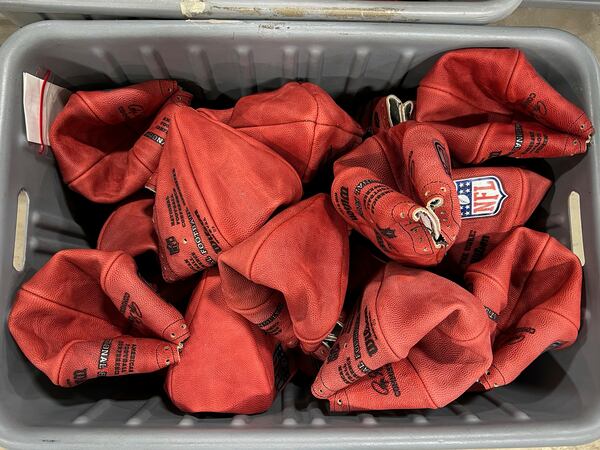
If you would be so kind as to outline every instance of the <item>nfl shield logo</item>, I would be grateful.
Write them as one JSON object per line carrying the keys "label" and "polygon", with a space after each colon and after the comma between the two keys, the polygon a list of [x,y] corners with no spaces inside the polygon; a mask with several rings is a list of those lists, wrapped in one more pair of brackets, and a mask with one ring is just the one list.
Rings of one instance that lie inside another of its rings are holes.
{"label": "nfl shield logo", "polygon": [[461,211],[461,216],[463,219],[494,216],[500,212],[503,203],[507,196],[499,179],[494,176],[479,177],[466,179],[454,180],[458,194]]}

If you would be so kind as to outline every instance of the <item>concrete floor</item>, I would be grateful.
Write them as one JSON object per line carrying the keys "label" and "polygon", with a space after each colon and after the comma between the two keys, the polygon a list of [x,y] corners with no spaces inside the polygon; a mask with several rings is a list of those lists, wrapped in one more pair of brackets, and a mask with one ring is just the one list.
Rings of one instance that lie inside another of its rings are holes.
{"label": "concrete floor", "polygon": [[505,20],[497,23],[497,25],[524,26],[531,26],[557,28],[565,30],[576,35],[584,41],[589,47],[593,49],[600,60],[600,2],[598,11],[586,9],[551,9],[529,8],[520,8]]}
{"label": "concrete floor", "polygon": [[[497,23],[497,25],[526,26],[546,27],[563,29],[576,35],[582,39],[589,47],[593,49],[600,61],[600,8],[597,12],[593,10],[560,9],[520,8],[507,19]],[[0,43],[4,41],[8,36],[16,30],[16,27],[0,15]],[[578,449],[581,450],[600,450],[600,440],[590,444],[574,447],[553,447],[552,450]],[[550,450],[550,448],[545,448],[542,450]]]}

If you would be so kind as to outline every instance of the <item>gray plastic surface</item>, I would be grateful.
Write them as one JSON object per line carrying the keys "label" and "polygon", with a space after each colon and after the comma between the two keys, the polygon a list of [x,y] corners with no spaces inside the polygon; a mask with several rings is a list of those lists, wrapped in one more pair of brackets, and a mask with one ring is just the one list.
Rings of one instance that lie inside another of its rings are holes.
{"label": "gray plastic surface", "polygon": [[402,22],[450,23],[461,24],[485,24],[500,20],[508,16],[518,7],[522,0],[418,1],[384,0],[184,0],[0,0],[0,12],[19,26],[36,21],[48,19],[65,19],[72,18],[87,19],[104,16],[111,16],[123,18],[202,19],[247,19],[251,20],[266,19],[291,20]]}
{"label": "gray plastic surface", "polygon": [[[568,200],[571,191],[579,192],[585,256],[582,328],[577,344],[567,349],[542,355],[525,374],[512,384],[484,394],[464,396],[443,410],[379,412],[343,416],[333,415],[297,386],[290,385],[267,413],[251,416],[186,415],[175,410],[161,394],[160,381],[151,388],[149,378],[133,376],[89,382],[70,390],[55,387],[23,357],[5,328],[6,318],[16,290],[59,248],[87,246],[82,229],[74,219],[79,209],[62,185],[51,156],[38,156],[38,146],[26,142],[22,106],[22,73],[49,69],[69,88],[109,87],[156,78],[174,78],[192,80],[205,90],[208,101],[223,95],[233,99],[256,91],[275,88],[292,79],[305,79],[320,85],[340,101],[352,100],[364,92],[389,93],[416,86],[427,69],[444,51],[466,47],[518,47],[524,50],[539,72],[564,95],[586,110],[599,130],[600,74],[594,54],[574,36],[557,30],[544,29],[394,24],[210,21],[137,21],[110,22],[46,21],[23,27],[0,48],[0,199],[0,315],[3,326],[0,335],[0,444],[11,449],[154,448],[180,447],[265,450],[270,448],[319,449],[398,448],[404,449],[557,445],[582,443],[600,437],[600,305],[599,296],[600,171],[596,139],[586,156],[549,161],[555,184],[543,204],[548,231],[566,245],[570,245]],[[25,266],[21,273],[13,268],[17,198],[23,188],[30,197]]]}

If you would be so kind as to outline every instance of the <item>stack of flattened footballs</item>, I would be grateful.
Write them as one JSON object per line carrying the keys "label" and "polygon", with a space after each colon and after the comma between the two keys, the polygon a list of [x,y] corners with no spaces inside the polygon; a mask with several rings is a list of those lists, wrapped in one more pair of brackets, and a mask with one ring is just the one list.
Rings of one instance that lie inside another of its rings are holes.
{"label": "stack of flattened footballs", "polygon": [[392,95],[373,101],[360,127],[324,90],[310,83],[291,82],[274,91],[246,96],[228,110],[192,109],[192,97],[174,81],[156,80],[114,90],[75,93],[51,128],[51,145],[65,184],[92,201],[117,205],[99,235],[96,248],[58,251],[17,293],[7,326],[26,357],[58,386],[72,387],[93,378],[166,370],[165,390],[176,407],[188,412],[260,413],[269,408],[278,392],[300,370],[311,379],[313,396],[329,400],[330,411],[441,408],[467,391],[486,390],[511,383],[542,352],[568,347],[576,340],[580,324],[582,269],[577,257],[550,235],[523,227],[551,187],[551,180],[515,165],[494,166],[492,158],[555,158],[585,153],[594,129],[584,112],[561,96],[536,73],[521,51],[514,49],[464,49],[443,54],[419,84],[415,102],[404,102]]}

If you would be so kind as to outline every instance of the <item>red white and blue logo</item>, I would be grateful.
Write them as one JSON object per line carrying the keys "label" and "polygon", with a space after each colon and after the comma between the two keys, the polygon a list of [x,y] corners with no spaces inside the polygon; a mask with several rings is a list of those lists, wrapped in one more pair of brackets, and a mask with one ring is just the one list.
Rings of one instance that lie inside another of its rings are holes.
{"label": "red white and blue logo", "polygon": [[500,212],[503,202],[508,196],[505,192],[499,179],[494,176],[485,176],[482,177],[454,180],[458,195],[460,206],[462,219],[496,216]]}

